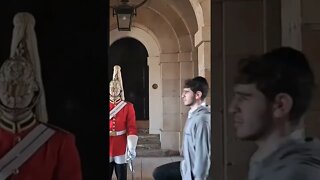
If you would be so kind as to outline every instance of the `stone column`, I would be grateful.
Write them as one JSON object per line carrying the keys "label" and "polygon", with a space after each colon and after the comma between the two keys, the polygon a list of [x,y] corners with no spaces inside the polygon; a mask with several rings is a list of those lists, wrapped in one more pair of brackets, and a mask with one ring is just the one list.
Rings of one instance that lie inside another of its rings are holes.
{"label": "stone column", "polygon": [[180,83],[180,69],[178,59],[178,53],[169,53],[167,54],[160,54],[160,63],[162,83],[162,89],[163,95],[162,93],[163,113],[163,128],[161,131],[160,137],[161,145],[161,149],[179,150],[180,125]]}
{"label": "stone column", "polygon": [[184,106],[181,100],[181,95],[184,83],[186,79],[194,78],[194,63],[192,60],[192,52],[182,52],[184,53],[160,54],[160,60],[161,72],[163,92],[162,98],[163,104],[163,127],[161,131],[161,148],[163,149],[180,150],[182,141],[183,133],[183,129],[185,122],[187,116],[188,108]]}
{"label": "stone column", "polygon": [[[195,72],[195,64],[192,60],[192,53],[179,53],[180,74],[180,96],[182,93],[183,88],[185,81],[185,80],[193,78],[195,74],[192,72]],[[179,148],[181,148],[182,147],[183,133],[184,126],[186,121],[189,108],[185,106],[184,105],[181,98],[180,99],[180,126],[179,133],[180,131],[179,137],[180,139],[179,144]]]}
{"label": "stone column", "polygon": [[160,63],[160,57],[158,56],[154,56],[152,57],[148,57],[149,75],[149,114],[150,118],[149,123],[149,133],[152,134],[160,134],[162,128],[163,130],[163,115],[162,88],[161,72]]}
{"label": "stone column", "polygon": [[[209,25],[201,27],[195,35],[195,47],[197,47],[198,51],[198,75],[206,78],[209,84],[209,87],[211,87],[211,40],[211,30],[210,23]],[[206,104],[210,105],[211,103],[211,99],[210,90],[209,93],[206,99]]]}

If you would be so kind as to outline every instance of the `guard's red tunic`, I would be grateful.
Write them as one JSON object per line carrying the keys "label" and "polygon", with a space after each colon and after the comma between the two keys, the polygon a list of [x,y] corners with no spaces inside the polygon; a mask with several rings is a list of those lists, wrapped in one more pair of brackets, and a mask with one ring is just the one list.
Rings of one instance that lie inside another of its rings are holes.
{"label": "guard's red tunic", "polygon": [[[122,135],[116,136],[109,136],[109,156],[112,157],[116,156],[125,155],[126,151],[127,139],[127,135],[137,135],[136,122],[135,111],[132,103],[128,102],[127,103],[113,118],[109,120],[109,131],[121,131],[126,130],[126,133]],[[109,107],[110,111],[119,103],[113,104],[113,103],[109,103]]]}
{"label": "guard's red tunic", "polygon": [[[15,170],[13,175],[9,176],[8,180],[81,180],[82,178],[81,168],[79,155],[75,144],[75,140],[74,136],[70,133],[60,129],[47,125],[55,130],[54,135],[46,142],[19,168]],[[25,129],[20,132],[13,132],[3,128],[0,128],[0,157],[2,157],[20,141],[38,124],[38,122],[26,129]]]}

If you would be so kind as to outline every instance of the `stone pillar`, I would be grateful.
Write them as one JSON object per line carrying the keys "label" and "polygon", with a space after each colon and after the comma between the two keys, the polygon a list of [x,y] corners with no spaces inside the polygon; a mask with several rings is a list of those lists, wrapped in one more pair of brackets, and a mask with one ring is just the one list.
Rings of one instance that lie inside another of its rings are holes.
{"label": "stone pillar", "polygon": [[159,56],[155,56],[153,57],[148,57],[149,75],[149,113],[150,117],[149,124],[149,133],[152,134],[160,134],[162,128],[163,130],[163,115],[162,88],[162,84],[160,66],[160,58]]}
{"label": "stone pillar", "polygon": [[[180,96],[182,93],[183,88],[185,81],[185,80],[193,78],[196,75],[192,72],[194,72],[195,66],[193,61],[192,60],[192,53],[180,53],[179,55],[180,73]],[[179,144],[179,148],[181,148],[182,147],[183,133],[184,126],[186,121],[189,108],[185,106],[184,105],[181,98],[180,99],[180,126],[179,133],[180,131],[179,137],[180,139]]]}
{"label": "stone pillar", "polygon": [[185,52],[183,53],[161,54],[160,57],[160,61],[163,93],[162,97],[163,105],[163,126],[160,137],[161,143],[161,148],[163,149],[180,150],[182,141],[184,124],[187,116],[188,108],[184,106],[181,100],[181,95],[184,83],[186,79],[194,78],[194,63],[192,60],[192,52]]}
{"label": "stone pillar", "polygon": [[[199,48],[198,49],[198,75],[206,78],[209,84],[209,87],[211,87],[211,40],[211,30],[210,23],[209,25],[201,27],[195,35],[195,47]],[[210,105],[211,103],[211,99],[210,90],[209,93],[206,99],[206,104]]]}
{"label": "stone pillar", "polygon": [[172,53],[168,54],[160,54],[160,63],[162,83],[162,89],[163,95],[162,93],[163,111],[163,128],[161,131],[160,139],[161,143],[161,148],[164,149],[179,150],[180,132],[180,73],[180,69],[178,59],[178,53]]}

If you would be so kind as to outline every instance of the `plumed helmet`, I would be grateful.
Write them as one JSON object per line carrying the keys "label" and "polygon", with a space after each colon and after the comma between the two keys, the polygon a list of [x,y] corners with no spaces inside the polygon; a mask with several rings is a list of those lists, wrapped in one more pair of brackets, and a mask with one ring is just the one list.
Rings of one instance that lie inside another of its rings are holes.
{"label": "plumed helmet", "polygon": [[21,56],[16,56],[5,60],[0,69],[0,90],[6,92],[7,92],[12,95],[16,95],[18,96],[23,94],[26,93],[32,92],[39,91],[38,83],[36,81],[35,77],[31,63]]}
{"label": "plumed helmet", "polygon": [[118,83],[120,87],[121,93],[121,99],[124,100],[125,100],[124,91],[121,72],[121,67],[119,65],[115,65],[113,69],[113,77],[111,82],[110,83],[111,86],[111,83]]}

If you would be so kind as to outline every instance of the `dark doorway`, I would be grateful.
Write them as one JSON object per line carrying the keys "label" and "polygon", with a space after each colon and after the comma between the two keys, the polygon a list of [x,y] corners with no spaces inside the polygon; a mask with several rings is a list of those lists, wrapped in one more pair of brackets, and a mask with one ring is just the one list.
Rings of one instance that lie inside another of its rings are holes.
{"label": "dark doorway", "polygon": [[114,65],[119,65],[121,68],[121,70],[126,101],[133,103],[136,113],[136,120],[149,120],[149,71],[147,63],[147,59],[148,55],[147,51],[145,47],[142,43],[135,39],[131,38],[123,38],[113,43],[109,49],[108,67],[109,76],[108,74],[109,83],[112,78],[113,68]]}

